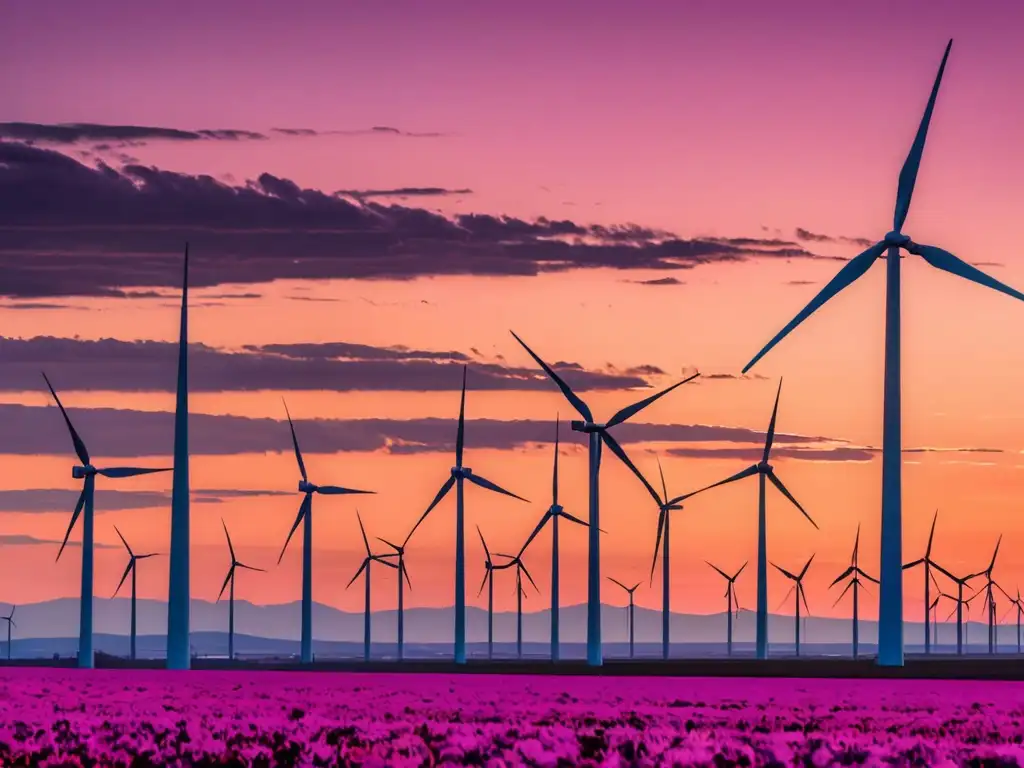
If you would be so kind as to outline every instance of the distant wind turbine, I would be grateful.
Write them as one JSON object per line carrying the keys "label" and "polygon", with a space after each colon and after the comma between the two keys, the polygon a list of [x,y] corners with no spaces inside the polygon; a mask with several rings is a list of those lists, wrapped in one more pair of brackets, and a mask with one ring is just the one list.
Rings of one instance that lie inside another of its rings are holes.
{"label": "distant wind turbine", "polygon": [[377,536],[377,540],[392,548],[397,557],[398,579],[397,587],[398,591],[397,604],[397,657],[399,661],[404,660],[404,591],[403,578],[411,590],[411,582],[405,562],[405,546],[395,544]]}
{"label": "distant wind turbine", "polygon": [[442,486],[426,510],[417,521],[407,536],[404,544],[407,544],[414,532],[453,487],[456,487],[456,526],[454,648],[455,664],[462,664],[466,662],[465,559],[465,532],[464,481],[468,480],[479,487],[523,501],[527,500],[474,473],[472,469],[463,465],[466,380],[467,367],[464,365],[456,445],[456,464],[451,469],[449,478]]}
{"label": "distant wind turbine", "polygon": [[43,377],[64,419],[72,440],[75,452],[82,464],[72,467],[72,478],[84,480],[83,489],[79,497],[68,528],[57,556],[59,560],[77,520],[84,509],[83,522],[82,559],[78,664],[79,668],[92,668],[94,664],[93,639],[94,505],[95,475],[116,479],[167,471],[167,468],[145,468],[121,467],[98,469],[91,464],[88,450],[73,426],[69,417],[45,373]]}
{"label": "distant wind turbine", "polygon": [[783,338],[821,306],[863,275],[877,259],[886,254],[885,370],[884,374],[881,565],[880,579],[878,664],[885,666],[903,666],[902,557],[902,486],[900,308],[900,249],[921,257],[931,266],[1022,300],[1023,294],[991,277],[947,251],[937,247],[915,243],[901,231],[907,216],[937,95],[952,43],[951,39],[947,46],[916,136],[900,174],[892,230],[880,241],[849,261],[835,276],[743,369],[744,374]]}
{"label": "distant wind turbine", "polygon": [[550,656],[552,661],[558,661],[560,657],[559,616],[560,607],[559,602],[559,518],[563,517],[569,521],[585,527],[587,523],[565,511],[558,501],[559,482],[558,477],[559,443],[559,423],[556,418],[552,488],[552,503],[520,550],[519,556],[523,555],[530,544],[541,531],[547,522],[551,520],[552,540],[551,592],[551,630],[550,639],[551,647]]}
{"label": "distant wind turbine", "polygon": [[169,562],[169,582],[167,612],[167,669],[186,670],[191,667],[190,616],[191,604],[190,581],[190,501],[188,424],[189,418],[188,383],[188,286],[189,246],[185,244],[177,358],[176,403],[174,421],[173,465]]}
{"label": "distant wind turbine", "polygon": [[488,606],[487,610],[488,632],[488,659],[493,658],[493,589],[494,571],[501,567],[494,564],[490,553],[479,526],[475,526],[485,553],[485,574],[478,593],[478,597],[481,593],[486,585],[488,589]]}
{"label": "distant wind turbine", "polygon": [[1019,586],[1017,589],[1017,597],[1010,596],[1000,585],[996,584],[997,587],[1004,595],[1011,604],[1011,610],[1015,608],[1017,616],[1017,653],[1021,654],[1021,625],[1022,613],[1024,613],[1024,602],[1022,602]]}
{"label": "distant wind turbine", "polygon": [[957,585],[957,595],[954,597],[945,593],[941,593],[948,598],[954,600],[956,604],[955,611],[957,618],[957,655],[963,654],[963,607],[966,603],[963,596],[964,587],[968,586],[968,582],[981,574],[977,573],[972,573],[959,579],[950,572],[936,563],[932,563],[933,567]]}
{"label": "distant wind turbine", "polygon": [[994,654],[996,650],[995,596],[993,588],[998,587],[992,576],[1002,538],[1000,534],[990,562],[986,569],[976,575],[985,577],[986,581],[982,588],[985,592],[985,597],[983,605],[988,615],[987,627],[988,631],[988,654]]}
{"label": "distant wind turbine", "polygon": [[662,658],[668,660],[670,651],[670,584],[671,580],[670,561],[670,512],[683,510],[679,498],[669,499],[664,473],[659,458],[657,460],[662,489],[660,497],[655,490],[651,492],[659,510],[656,539],[651,569],[650,582],[653,586],[653,579],[658,557],[659,549],[661,549],[663,566],[662,573]]}
{"label": "distant wind turbine", "polygon": [[130,557],[128,564],[114,594],[116,596],[130,573],[131,577],[130,632],[130,657],[132,661],[136,660],[136,636],[137,619],[136,604],[137,592],[136,587],[137,561],[150,558],[159,553],[149,553],[136,555],[130,547],[118,528],[114,526],[115,530],[125,547]]}
{"label": "distant wind turbine", "polygon": [[757,577],[756,652],[757,659],[766,659],[768,655],[767,553],[766,480],[770,481],[808,520],[817,529],[817,525],[777,476],[769,460],[775,434],[776,422],[782,383],[781,378],[766,437],[764,450],[761,461],[723,480],[670,501],[676,503],[715,487],[731,483],[755,475],[759,478],[758,546]]}
{"label": "distant wind turbine", "polygon": [[925,615],[924,619],[925,653],[929,654],[931,650],[931,644],[928,633],[930,597],[930,582],[934,580],[930,569],[937,564],[931,559],[931,555],[937,517],[937,509],[934,514],[924,557],[903,565],[903,571],[922,565],[924,570],[924,597]]}
{"label": "distant wind turbine", "polygon": [[[4,616],[0,616],[0,619],[7,623],[7,660],[10,661],[10,631],[11,627],[18,627],[14,622],[14,609],[18,606],[14,605],[10,605],[10,613]],[[1016,623],[1020,624],[1019,617]]]}
{"label": "distant wind turbine", "polygon": [[[854,659],[858,658],[859,644],[859,590],[864,588],[861,577],[877,584],[879,580],[859,568],[859,543],[860,525],[858,524],[850,566],[830,584],[830,588],[835,586],[848,577],[852,577],[834,603],[833,607],[839,603],[848,591],[853,590],[852,598],[853,602],[852,631],[852,651]],[[927,622],[924,628],[927,634]]]}
{"label": "distant wind turbine", "polygon": [[297,516],[282,549],[278,562],[280,564],[289,543],[298,526],[303,523],[302,597],[301,612],[301,663],[308,664],[313,661],[312,644],[312,516],[313,507],[312,502],[314,494],[331,495],[372,494],[376,492],[351,489],[332,485],[319,486],[309,482],[307,473],[297,439],[293,423],[285,402],[286,415],[288,419],[294,451],[301,477],[297,489],[303,496]]}
{"label": "distant wind turbine", "polygon": [[249,566],[237,560],[226,524],[222,518],[222,524],[228,544],[231,561],[229,569],[217,599],[218,603],[226,589],[230,584],[229,600],[228,658],[231,662],[235,659],[234,648],[234,611],[235,589],[235,576],[237,568],[260,572],[265,572],[264,569]]}
{"label": "distant wind turbine", "polygon": [[631,587],[629,587],[612,577],[606,577],[611,581],[625,590],[628,596],[628,604],[627,615],[629,638],[629,658],[634,658],[634,617],[635,613],[634,598],[634,592],[640,585],[640,581]]}
{"label": "distant wind turbine", "polygon": [[803,585],[803,580],[814,557],[813,553],[798,576],[782,568],[774,563],[771,564],[784,575],[794,582],[793,586],[787,594],[783,601],[791,594],[795,592],[795,652],[796,656],[800,656],[800,605],[802,600],[809,616],[810,613],[807,602]]}
{"label": "distant wind turbine", "polygon": [[589,527],[587,630],[587,661],[590,666],[602,665],[601,614],[599,478],[602,444],[606,445],[641,481],[653,496],[657,496],[647,481],[635,466],[609,430],[614,427],[627,421],[645,408],[671,391],[697,377],[698,373],[620,410],[605,423],[597,423],[587,405],[556,372],[532,351],[519,336],[512,332],[513,336],[556,385],[583,420],[571,422],[571,430],[589,435]]}
{"label": "distant wind turbine", "polygon": [[[347,590],[357,579],[365,571],[364,635],[364,661],[369,661],[371,656],[371,563],[377,562],[397,570],[399,566],[384,558],[396,557],[396,553],[390,553],[386,555],[378,555],[371,552],[361,517],[357,510],[357,518],[365,547],[366,555],[359,568],[346,586]],[[401,581],[401,573],[398,573],[399,581]]]}
{"label": "distant wind turbine", "polygon": [[731,576],[724,571],[708,561],[704,561],[723,577],[727,583],[726,591],[724,595],[727,601],[727,655],[732,657],[733,651],[733,608],[738,618],[740,607],[735,591],[735,583],[739,576],[747,565],[747,561]]}
{"label": "distant wind turbine", "polygon": [[491,570],[501,570],[515,567],[516,573],[517,617],[517,658],[522,658],[523,618],[522,599],[527,595],[522,582],[522,575],[525,574],[539,594],[539,589],[519,555],[515,556],[509,554],[495,553],[500,557],[508,558],[508,562],[501,565],[493,566]]}

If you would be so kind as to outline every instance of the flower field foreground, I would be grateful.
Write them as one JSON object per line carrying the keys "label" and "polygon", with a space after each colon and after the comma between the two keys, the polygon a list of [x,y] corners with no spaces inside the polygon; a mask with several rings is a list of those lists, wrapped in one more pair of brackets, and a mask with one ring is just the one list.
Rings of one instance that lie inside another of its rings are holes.
{"label": "flower field foreground", "polygon": [[834,765],[1007,766],[1024,764],[1024,687],[1018,684],[927,681],[643,678],[232,672],[90,671],[18,668],[0,671],[0,765],[104,765],[621,766]]}

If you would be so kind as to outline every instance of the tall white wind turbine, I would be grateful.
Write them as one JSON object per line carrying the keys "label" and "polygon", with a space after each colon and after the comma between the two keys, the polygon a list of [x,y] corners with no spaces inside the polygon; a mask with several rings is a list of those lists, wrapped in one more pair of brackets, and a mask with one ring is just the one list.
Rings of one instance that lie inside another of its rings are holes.
{"label": "tall white wind turbine", "polygon": [[900,250],[919,256],[934,267],[1024,301],[1024,294],[991,277],[944,249],[914,242],[902,231],[908,212],[939,87],[952,43],[951,39],[947,46],[916,136],[900,174],[892,230],[880,241],[849,261],[835,276],[743,369],[744,374],[782,339],[820,307],[863,275],[876,260],[886,254],[886,291],[881,534],[878,664],[884,666],[903,666],[902,515],[901,367]]}

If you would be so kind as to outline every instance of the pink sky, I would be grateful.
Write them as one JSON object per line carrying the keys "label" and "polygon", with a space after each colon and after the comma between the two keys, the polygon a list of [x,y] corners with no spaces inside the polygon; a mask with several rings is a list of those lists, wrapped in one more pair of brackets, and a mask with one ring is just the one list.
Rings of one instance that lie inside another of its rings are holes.
{"label": "pink sky", "polygon": [[[266,172],[318,189],[469,188],[467,195],[394,201],[434,209],[665,228],[682,236],[793,238],[796,227],[833,236],[880,238],[889,228],[897,179],[947,38],[955,38],[906,230],[916,240],[941,245],[1018,288],[1024,286],[1022,146],[1024,59],[1017,51],[1023,13],[1018,3],[863,2],[845,9],[810,2],[758,3],[523,3],[505,6],[464,2],[368,4],[315,3],[287,11],[277,3],[177,4],[173,10],[119,2],[52,12],[27,3],[8,10],[0,34],[0,68],[19,74],[0,82],[1,121],[80,122],[182,128],[359,130],[381,125],[445,136],[340,135],[231,142],[150,142],[116,150],[163,169],[242,181]],[[531,365],[507,331],[512,327],[548,360],[573,360],[589,368],[657,365],[673,376],[694,367],[706,373],[735,373],[841,266],[836,260],[754,260],[674,272],[682,284],[655,288],[630,282],[666,276],[652,271],[575,270],[532,277],[432,277],[409,280],[285,282],[259,286],[260,299],[230,299],[193,310],[193,339],[217,347],[324,340],[481,353],[486,360]],[[981,570],[999,533],[1005,538],[996,577],[1010,592],[1024,576],[1013,555],[1024,542],[1017,501],[1024,479],[1022,305],[907,259],[904,274],[904,446],[999,450],[908,454],[903,478],[906,559],[919,556],[934,509],[940,508],[937,557],[957,571]],[[644,413],[647,422],[766,427],[778,376],[785,375],[779,429],[877,447],[881,441],[883,267],[877,266],[757,365],[765,380],[690,383]],[[318,500],[315,600],[352,610],[361,606],[362,590],[341,590],[359,563],[355,506],[374,535],[400,537],[427,504],[453,461],[447,454],[350,453],[310,457],[310,470],[325,481],[378,489],[378,497]],[[845,567],[857,524],[862,523],[861,566],[877,571],[880,463],[777,460],[778,473],[823,529],[817,533],[774,493],[769,500],[771,560],[794,568],[816,551],[807,593],[815,615],[844,615],[849,606],[833,608],[826,585]],[[720,611],[720,579],[701,562],[706,556],[728,571],[755,557],[756,482],[749,481],[694,501],[673,524],[674,611]],[[271,567],[298,507],[298,495],[193,506],[194,595],[213,599],[228,563],[219,522],[223,512],[242,560]],[[63,309],[0,309],[3,335],[172,340],[177,328],[168,300],[68,299]],[[496,550],[518,546],[547,505],[551,448],[477,451],[468,432],[467,464],[535,502],[528,506],[469,492],[469,533],[478,522]],[[638,482],[611,457],[603,469],[604,572],[623,581],[647,580],[657,514]],[[454,392],[287,392],[294,416],[342,418],[456,416],[458,395]],[[53,565],[53,546],[6,546],[0,565],[0,598],[21,603],[77,593],[79,561],[75,550]],[[411,605],[450,604],[453,502],[445,502],[414,540]],[[192,487],[295,488],[293,457],[284,453],[194,457]],[[470,418],[547,419],[570,410],[554,389],[536,393],[471,392]],[[68,453],[60,456],[4,456],[0,489],[71,488]],[[138,549],[166,549],[167,509],[103,513],[96,536],[113,545],[115,522]],[[281,392],[195,394],[192,411],[279,418]],[[299,547],[268,577],[239,580],[239,596],[261,603],[299,599]],[[684,492],[741,469],[742,459],[665,458],[671,491]],[[169,410],[172,395],[73,391],[62,387],[68,408],[109,407]],[[563,605],[585,599],[586,534],[569,530],[563,538]],[[12,512],[0,516],[4,533],[61,539],[68,514]],[[569,448],[563,464],[565,507],[586,516],[585,455]],[[97,551],[97,595],[113,589],[123,567],[122,551]],[[148,561],[139,581],[142,596],[166,596],[166,565]],[[617,392],[586,396],[600,418],[642,395]],[[527,560],[547,597],[548,534]],[[45,404],[44,390],[0,393],[1,402]],[[628,449],[651,479],[656,473],[652,444]],[[920,618],[919,576],[907,580],[907,615]],[[471,534],[468,583],[479,584],[482,556]],[[851,256],[854,246],[803,242],[820,255]],[[170,477],[123,482],[123,489],[168,489]],[[640,605],[661,605],[658,581],[636,593]],[[740,601],[753,606],[753,567],[739,581]],[[769,583],[772,609],[790,586],[780,578]],[[297,287],[330,302],[287,302]],[[375,589],[376,608],[391,607],[391,586]],[[501,608],[513,607],[511,583],[495,595]]]}

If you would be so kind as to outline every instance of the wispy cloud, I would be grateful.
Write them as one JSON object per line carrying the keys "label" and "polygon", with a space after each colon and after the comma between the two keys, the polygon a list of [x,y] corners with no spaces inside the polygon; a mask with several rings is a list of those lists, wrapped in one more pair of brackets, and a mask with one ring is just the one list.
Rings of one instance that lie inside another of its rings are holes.
{"label": "wispy cloud", "polygon": [[[0,490],[0,513],[37,513],[70,512],[76,505],[80,490],[46,488]],[[162,508],[168,508],[171,501],[170,493],[154,491],[129,491],[97,488],[94,492],[97,512]],[[286,495],[292,495],[291,491],[269,490],[246,490],[196,489],[191,492],[192,503],[203,504],[219,504],[231,499]]]}
{"label": "wispy cloud", "polygon": [[[18,534],[5,534],[0,536],[0,546],[35,546],[42,545],[59,547],[62,542],[57,540],[38,538],[30,535]],[[93,546],[98,549],[116,549],[116,546],[96,541],[95,540]],[[81,547],[81,542],[70,538],[65,546],[70,547]]]}
{"label": "wispy cloud", "polygon": [[0,123],[0,137],[19,141],[61,145],[93,142],[114,141],[132,143],[144,142],[149,140],[186,141],[219,141],[264,140],[267,136],[255,131],[236,129],[210,129],[186,130],[163,127],[85,123],[68,123],[52,124],[17,122]]}

